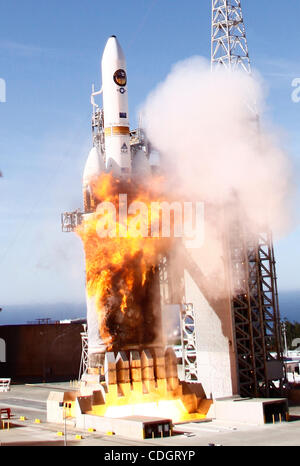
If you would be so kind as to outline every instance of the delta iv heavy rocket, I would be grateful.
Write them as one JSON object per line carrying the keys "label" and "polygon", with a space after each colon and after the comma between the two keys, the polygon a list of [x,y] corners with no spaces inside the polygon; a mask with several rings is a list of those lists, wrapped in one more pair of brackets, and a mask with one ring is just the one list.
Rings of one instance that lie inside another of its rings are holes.
{"label": "delta iv heavy rocket", "polygon": [[[108,39],[103,53],[101,65],[102,81],[102,86],[101,90],[92,94],[92,104],[94,95],[102,94],[103,104],[103,124],[102,133],[104,137],[104,143],[101,150],[95,143],[88,156],[83,176],[84,219],[88,220],[89,216],[93,216],[97,206],[97,201],[93,192],[93,183],[102,173],[110,173],[117,179],[127,179],[133,176],[137,176],[137,167],[144,173],[150,171],[149,161],[145,153],[140,150],[135,153],[135,159],[132,165],[132,157],[130,139],[126,62],[123,51],[115,35],[113,35]],[[95,297],[90,295],[86,291],[87,311],[88,345],[89,367],[97,367],[102,366],[106,347],[99,334],[98,312]]]}
{"label": "delta iv heavy rocket", "polygon": [[[123,52],[115,35],[108,39],[102,58],[102,89],[92,93],[91,100],[93,107],[92,125],[93,145],[86,162],[83,175],[84,210],[62,214],[63,231],[77,231],[84,243],[86,270],[87,332],[82,335],[87,347],[83,345],[80,390],[63,393],[64,403],[76,419],[76,427],[119,432],[120,421],[114,422],[115,418],[138,415],[144,417],[146,425],[138,430],[144,438],[171,436],[171,420],[195,419],[203,416],[195,389],[181,383],[177,371],[177,359],[173,348],[165,345],[162,328],[162,306],[166,293],[164,261],[166,252],[160,238],[153,241],[147,234],[136,237],[132,235],[128,226],[131,213],[128,208],[127,222],[119,222],[118,226],[126,224],[126,236],[99,236],[97,226],[102,202],[108,204],[113,198],[113,207],[121,206],[120,193],[129,200],[143,199],[151,206],[152,194],[147,197],[149,187],[154,185],[158,166],[154,152],[141,129],[130,131],[129,123],[126,64]],[[64,422],[60,402],[62,396],[51,392],[47,404],[47,419],[51,422]],[[93,98],[102,93],[103,108],[99,108]],[[147,416],[151,416],[151,425],[147,424]],[[153,425],[153,415],[159,417]]]}

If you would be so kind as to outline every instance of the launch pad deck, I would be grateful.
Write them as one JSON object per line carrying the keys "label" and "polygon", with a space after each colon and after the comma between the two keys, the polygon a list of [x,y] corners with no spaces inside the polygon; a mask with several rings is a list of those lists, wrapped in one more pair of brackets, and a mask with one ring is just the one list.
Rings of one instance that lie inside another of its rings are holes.
{"label": "launch pad deck", "polygon": [[[51,390],[59,390],[66,391],[70,390],[70,382],[52,384],[48,383],[29,385],[11,385],[11,391],[0,394],[0,408],[6,408],[11,407],[12,416],[10,429],[0,429],[0,445],[28,445],[37,446],[42,445],[95,446],[118,447],[128,447],[149,446],[155,448],[164,446],[180,448],[198,446],[207,446],[211,444],[229,446],[288,446],[299,445],[300,431],[300,406],[290,406],[290,422],[279,422],[262,425],[248,425],[235,422],[210,420],[206,419],[200,422],[192,422],[175,425],[173,435],[160,438],[134,439],[119,435],[112,435],[112,432],[94,432],[82,429],[75,429],[69,419],[66,423],[66,429],[60,424],[50,423],[46,421],[47,416],[46,407],[47,398]],[[24,420],[19,419],[23,416]]]}

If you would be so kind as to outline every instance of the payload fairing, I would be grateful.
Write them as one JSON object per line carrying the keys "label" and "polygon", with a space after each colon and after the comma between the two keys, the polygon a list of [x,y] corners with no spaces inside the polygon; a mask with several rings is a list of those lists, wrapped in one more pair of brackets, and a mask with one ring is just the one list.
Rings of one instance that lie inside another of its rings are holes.
{"label": "payload fairing", "polygon": [[130,173],[131,169],[130,138],[128,111],[127,77],[126,68],[126,63],[123,51],[116,37],[112,35],[108,40],[102,58],[102,84],[104,117],[105,147],[106,157],[106,170],[117,176]]}
{"label": "payload fairing", "polygon": [[117,177],[130,174],[131,170],[130,137],[128,106],[127,81],[126,62],[124,54],[116,36],[112,35],[107,41],[102,58],[101,66],[102,80],[102,87],[100,91],[94,94],[103,94],[104,126],[104,135],[105,157],[99,153],[98,148],[94,146],[90,152],[84,169],[83,182],[83,191],[85,211],[92,211],[94,208],[93,202],[92,181],[96,179],[104,172],[112,172]]}

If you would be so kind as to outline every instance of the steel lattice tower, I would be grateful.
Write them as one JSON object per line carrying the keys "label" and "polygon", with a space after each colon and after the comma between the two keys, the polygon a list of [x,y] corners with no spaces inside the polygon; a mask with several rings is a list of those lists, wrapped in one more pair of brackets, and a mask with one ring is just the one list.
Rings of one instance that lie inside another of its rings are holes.
{"label": "steel lattice tower", "polygon": [[231,70],[241,69],[251,74],[251,69],[248,50],[245,27],[243,19],[241,4],[240,0],[213,0],[212,5],[212,20],[211,61],[212,67],[222,65]]}
{"label": "steel lattice tower", "polygon": [[88,369],[88,334],[86,330],[86,325],[84,325],[84,332],[81,333],[82,349],[80,366],[78,380],[80,381],[83,375],[87,373]]}
{"label": "steel lattice tower", "polygon": [[[282,344],[275,264],[272,235],[267,227],[263,228],[257,235],[250,235],[236,198],[236,210],[233,218],[228,219],[227,237],[225,241],[225,246],[229,252],[229,278],[231,289],[233,290],[231,299],[236,351],[239,389],[241,396],[268,396],[281,394],[283,385],[283,365]],[[242,70],[251,75],[251,67],[241,4],[240,0],[212,0],[211,67],[213,71],[221,66],[231,71]]]}

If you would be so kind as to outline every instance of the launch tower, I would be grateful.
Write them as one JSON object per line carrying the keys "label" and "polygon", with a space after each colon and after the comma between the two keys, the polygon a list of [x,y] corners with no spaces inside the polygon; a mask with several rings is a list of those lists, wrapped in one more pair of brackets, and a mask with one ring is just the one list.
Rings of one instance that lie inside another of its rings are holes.
{"label": "launch tower", "polygon": [[[271,231],[265,226],[257,236],[250,235],[247,226],[242,223],[238,210],[234,221],[235,231],[228,231],[227,242],[231,265],[229,273],[233,294],[231,300],[238,378],[239,393],[243,396],[262,396],[266,397],[282,393],[283,377],[283,366],[282,343],[275,262]],[[224,67],[233,72],[237,70],[251,75],[251,68],[241,2],[237,0],[212,0],[211,68],[213,72],[217,67]]]}

